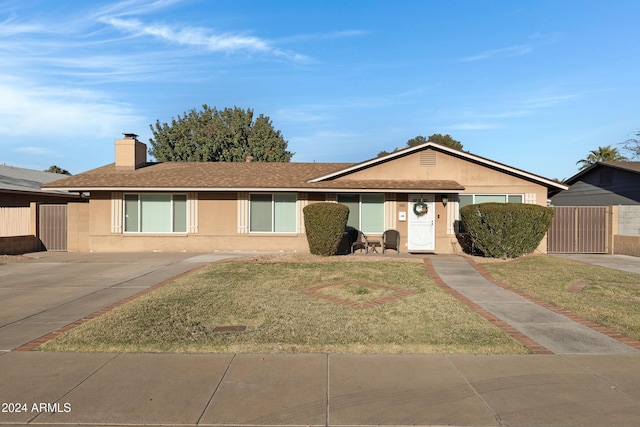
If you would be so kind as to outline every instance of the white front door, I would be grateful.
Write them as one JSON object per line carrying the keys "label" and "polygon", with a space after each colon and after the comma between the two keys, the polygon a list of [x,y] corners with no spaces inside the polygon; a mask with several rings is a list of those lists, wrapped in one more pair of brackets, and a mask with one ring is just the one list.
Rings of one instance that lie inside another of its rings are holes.
{"label": "white front door", "polygon": [[435,196],[432,194],[409,194],[408,231],[408,251],[431,251],[435,250]]}

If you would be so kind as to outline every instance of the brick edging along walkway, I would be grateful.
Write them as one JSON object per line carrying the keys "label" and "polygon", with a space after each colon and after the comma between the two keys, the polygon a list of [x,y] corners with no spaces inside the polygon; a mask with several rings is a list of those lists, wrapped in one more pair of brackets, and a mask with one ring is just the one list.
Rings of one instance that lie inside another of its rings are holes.
{"label": "brick edging along walkway", "polygon": [[441,288],[465,304],[470,308],[526,347],[536,354],[552,354],[554,353],[526,335],[511,326],[491,313],[487,311],[474,302],[451,287],[439,276],[430,260],[425,257],[424,262],[427,271],[432,280]]}
{"label": "brick edging along walkway", "polygon": [[640,350],[640,341],[626,336],[601,325],[595,323],[583,317],[569,311],[560,308],[548,302],[531,296],[497,279],[493,276],[479,264],[472,260],[467,260],[469,264],[485,278],[494,284],[553,312],[564,316],[591,329],[608,336],[636,349]]}

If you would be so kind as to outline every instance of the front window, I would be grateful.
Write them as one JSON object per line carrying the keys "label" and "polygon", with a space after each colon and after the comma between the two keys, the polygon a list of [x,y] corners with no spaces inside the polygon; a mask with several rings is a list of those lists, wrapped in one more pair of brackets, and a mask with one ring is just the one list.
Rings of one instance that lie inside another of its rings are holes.
{"label": "front window", "polygon": [[[458,197],[459,205],[459,209],[472,204],[491,203],[489,202],[498,203],[523,203],[523,194],[459,194]],[[466,232],[461,221],[457,221],[458,225],[458,232],[462,233]]]}
{"label": "front window", "polygon": [[336,201],[349,207],[349,216],[347,226],[355,228],[365,233],[382,233],[384,230],[384,194],[339,194]]}
{"label": "front window", "polygon": [[281,194],[250,194],[250,232],[261,232],[292,233],[296,232],[296,208],[297,194],[285,193]]}
{"label": "front window", "polygon": [[469,195],[461,194],[458,196],[459,202],[459,208],[461,208],[468,205],[475,204],[487,203],[491,202],[498,203],[523,203],[523,195],[519,194],[483,194]]}
{"label": "front window", "polygon": [[124,231],[136,233],[187,233],[187,196],[184,194],[126,194],[124,197]]}

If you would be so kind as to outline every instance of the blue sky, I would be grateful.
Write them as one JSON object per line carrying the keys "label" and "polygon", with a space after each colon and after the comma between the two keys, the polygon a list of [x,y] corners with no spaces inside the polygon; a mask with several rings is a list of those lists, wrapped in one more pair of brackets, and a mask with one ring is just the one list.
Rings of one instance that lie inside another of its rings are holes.
{"label": "blue sky", "polygon": [[293,161],[356,162],[375,157],[380,150],[391,151],[417,135],[450,134],[470,152],[550,178],[568,178],[577,172],[576,162],[598,146],[617,145],[640,131],[639,99],[640,33],[637,29],[640,2],[634,0],[598,1],[443,1],[285,1],[201,0],[53,1],[0,1],[0,164],[44,170],[53,163],[75,174],[113,162],[113,141],[126,132],[135,132],[146,143],[151,136],[149,124],[170,119],[205,104],[221,109],[236,106],[269,116],[295,153]]}

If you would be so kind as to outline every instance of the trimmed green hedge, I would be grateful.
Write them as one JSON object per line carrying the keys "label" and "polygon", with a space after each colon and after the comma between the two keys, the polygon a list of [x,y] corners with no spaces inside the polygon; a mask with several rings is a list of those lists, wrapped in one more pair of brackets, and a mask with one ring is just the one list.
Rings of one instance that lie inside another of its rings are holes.
{"label": "trimmed green hedge", "polygon": [[461,219],[475,249],[480,251],[484,256],[496,258],[503,257],[517,257],[534,252],[550,227],[553,219],[553,210],[547,207],[529,204],[501,203],[483,203],[463,207],[460,211]]}
{"label": "trimmed green hedge", "polygon": [[349,208],[345,205],[334,203],[315,203],[305,206],[303,210],[305,227],[308,242],[311,253],[324,256],[331,256],[335,253],[342,238],[347,223],[349,212]]}

